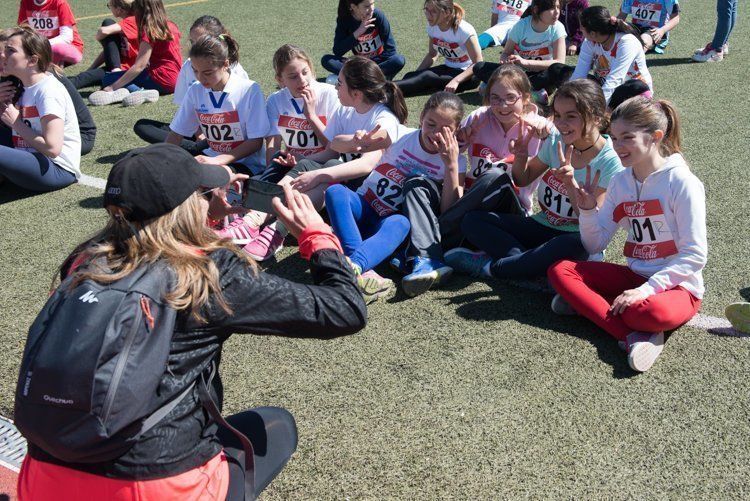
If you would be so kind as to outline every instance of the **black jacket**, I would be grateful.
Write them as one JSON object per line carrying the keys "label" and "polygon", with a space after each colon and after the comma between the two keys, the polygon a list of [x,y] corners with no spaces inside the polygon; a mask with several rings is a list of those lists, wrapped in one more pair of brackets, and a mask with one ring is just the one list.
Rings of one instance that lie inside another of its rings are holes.
{"label": "black jacket", "polygon": [[[223,342],[233,333],[273,334],[282,336],[328,338],[355,333],[365,326],[367,310],[351,270],[341,254],[333,250],[321,250],[312,255],[310,266],[314,285],[298,284],[264,272],[255,273],[239,257],[227,250],[218,250],[210,256],[220,270],[220,280],[225,299],[234,312],[230,316],[211,303],[201,311],[208,323],[200,324],[186,312],[179,313],[172,342],[167,371],[162,378],[159,391],[166,401],[177,395],[193,381],[215,360],[219,361]],[[73,464],[61,462],[29,443],[29,454],[36,459],[110,477],[145,480],[173,476],[200,466],[220,452],[221,446],[216,437],[217,425],[209,424],[196,390],[177,406],[163,421],[147,432],[129,452],[112,462],[97,464]],[[223,395],[220,378],[217,374],[213,386],[215,402],[221,403]]]}
{"label": "black jacket", "polygon": [[[335,32],[333,50],[334,55],[341,57],[345,55],[347,52],[352,51],[359,41],[355,38],[353,34],[362,23],[350,15],[345,19],[337,18],[337,22]],[[375,20],[374,25],[366,34],[370,34],[376,31],[382,42],[383,51],[376,59],[386,59],[394,55],[397,51],[396,44],[391,32],[390,24],[388,20],[380,9],[376,8],[373,14]]]}

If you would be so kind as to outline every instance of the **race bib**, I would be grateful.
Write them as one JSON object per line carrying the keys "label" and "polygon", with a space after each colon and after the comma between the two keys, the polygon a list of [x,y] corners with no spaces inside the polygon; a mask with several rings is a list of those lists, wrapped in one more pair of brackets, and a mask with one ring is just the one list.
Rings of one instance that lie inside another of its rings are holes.
{"label": "race bib", "polygon": [[[324,150],[325,148],[321,143],[314,131],[312,124],[307,119],[284,115],[280,115],[278,121],[278,127],[281,133],[287,148],[287,151],[295,155],[304,157]],[[326,116],[318,116],[324,125],[327,123]]]}
{"label": "race bib", "polygon": [[211,150],[220,153],[226,153],[232,150],[241,144],[245,140],[240,123],[238,111],[232,111],[213,113],[198,113],[198,118],[202,129]]}
{"label": "race bib", "polygon": [[490,147],[477,143],[472,144],[470,155],[470,168],[466,174],[465,181],[465,185],[466,189],[470,188],[474,181],[485,172],[495,165],[500,159],[494,153]]}
{"label": "race bib", "polygon": [[432,43],[439,54],[445,58],[446,62],[456,65],[464,64],[470,59],[468,54],[462,46],[455,42],[448,42],[444,40],[432,37]]}
{"label": "race bib", "polygon": [[551,51],[549,47],[540,47],[542,48],[524,50],[520,48],[519,44],[516,44],[515,49],[516,53],[521,57],[525,59],[534,60],[552,60],[552,55]]}
{"label": "race bib", "polygon": [[649,26],[653,28],[659,28],[663,6],[659,3],[643,3],[635,1],[631,8],[631,13],[634,24],[641,26]]}
{"label": "race bib", "polygon": [[406,178],[405,173],[398,168],[390,164],[385,163],[378,166],[365,180],[359,191],[379,216],[384,217],[399,211],[403,200],[403,184]]}
{"label": "race bib", "polygon": [[364,34],[357,39],[358,43],[354,47],[352,51],[356,55],[372,58],[378,56],[383,52],[384,48],[382,40],[377,29]]}
{"label": "race bib", "polygon": [[618,223],[624,218],[628,218],[628,233],[623,252],[626,257],[643,260],[649,260],[665,258],[677,253],[676,245],[659,200],[648,200],[646,201],[624,202],[618,205],[613,214],[613,220]]}
{"label": "race bib", "polygon": [[[26,107],[22,107],[19,111],[23,121],[28,127],[38,134],[42,134],[41,118],[37,109],[36,106],[30,106]],[[12,134],[13,143],[15,148],[28,150],[31,149],[36,150],[28,143],[13,129]]]}
{"label": "race bib", "polygon": [[566,187],[548,170],[542,177],[538,189],[537,195],[539,204],[549,223],[555,226],[561,226],[571,224],[578,224],[578,218],[571,203]]}
{"label": "race bib", "polygon": [[48,38],[51,38],[58,35],[59,27],[59,19],[56,11],[40,11],[34,13],[28,17],[28,22],[31,27]]}
{"label": "race bib", "polygon": [[529,7],[530,3],[524,0],[496,0],[494,4],[494,12],[499,14],[505,12],[510,15],[518,16],[520,17],[525,11]]}

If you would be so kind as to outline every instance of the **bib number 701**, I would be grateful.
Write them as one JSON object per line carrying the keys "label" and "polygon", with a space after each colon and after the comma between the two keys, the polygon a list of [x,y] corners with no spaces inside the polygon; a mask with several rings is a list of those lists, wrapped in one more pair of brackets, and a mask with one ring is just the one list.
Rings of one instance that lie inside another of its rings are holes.
{"label": "bib number 701", "polygon": [[288,135],[286,142],[288,146],[295,147],[306,148],[311,142],[313,147],[319,147],[320,145],[319,141],[314,131],[298,130],[297,131],[288,129],[285,131]]}

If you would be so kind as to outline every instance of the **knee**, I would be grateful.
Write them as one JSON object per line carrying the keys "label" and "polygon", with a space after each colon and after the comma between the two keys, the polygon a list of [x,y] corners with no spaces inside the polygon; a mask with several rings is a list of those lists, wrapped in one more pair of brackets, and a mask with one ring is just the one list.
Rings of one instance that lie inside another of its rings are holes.
{"label": "knee", "polygon": [[390,63],[399,70],[405,66],[406,61],[404,56],[400,54],[394,54],[389,60]]}
{"label": "knee", "polygon": [[116,21],[110,18],[107,18],[103,20],[101,24],[102,27],[110,26],[116,24]]}
{"label": "knee", "polygon": [[407,217],[401,214],[396,214],[391,217],[390,221],[393,227],[392,229],[399,238],[401,240],[406,237],[410,230],[410,223]]}
{"label": "knee", "polygon": [[472,235],[482,231],[486,224],[486,221],[489,213],[484,211],[468,211],[461,220],[461,232],[466,236]]}
{"label": "knee", "polygon": [[298,435],[296,422],[292,414],[285,409],[277,407],[261,407],[252,409],[262,417],[267,434],[268,442],[268,446],[286,457],[290,456],[296,451],[298,440]]}
{"label": "knee", "polygon": [[324,55],[321,59],[321,63],[323,67],[327,66],[329,62],[333,60],[338,59],[335,55],[330,54],[326,54],[328,55]]}
{"label": "knee", "polygon": [[571,260],[560,260],[548,267],[547,274],[548,278],[554,289],[559,292],[559,286],[563,282],[565,277],[569,276],[576,271],[575,270],[576,262]]}
{"label": "knee", "polygon": [[344,196],[343,190],[349,190],[344,185],[340,184],[333,184],[326,190],[324,195],[326,204],[329,208],[334,204],[336,200]]}

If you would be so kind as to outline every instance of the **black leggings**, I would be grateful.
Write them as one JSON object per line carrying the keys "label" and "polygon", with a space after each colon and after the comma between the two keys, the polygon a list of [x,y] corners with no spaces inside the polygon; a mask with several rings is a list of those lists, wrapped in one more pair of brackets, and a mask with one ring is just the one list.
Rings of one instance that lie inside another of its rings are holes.
{"label": "black leggings", "polygon": [[[248,437],[253,446],[255,470],[255,498],[259,495],[282,470],[296,449],[298,440],[296,424],[292,415],[284,409],[275,407],[259,407],[227,417],[226,422]],[[228,461],[229,471],[229,486],[226,501],[241,501],[245,500],[244,463],[244,452],[242,445],[234,434],[226,428],[220,427],[217,436],[222,444]]]}
{"label": "black leggings", "polygon": [[[169,124],[149,119],[139,119],[135,124],[133,128],[136,135],[143,140],[151,144],[162,143],[166,141],[167,136],[170,131]],[[183,137],[179,146],[195,156],[203,154],[203,151],[208,148],[208,144],[206,140],[196,141]]]}
{"label": "black leggings", "polygon": [[[101,67],[88,69],[77,75],[70,77],[77,90],[95,85],[100,86],[105,73],[110,72],[114,69],[120,68],[121,64],[120,49],[123,35],[119,34],[110,35],[100,41],[104,58],[104,68]],[[112,19],[105,19],[100,26],[109,26],[117,23]]]}
{"label": "black leggings", "polygon": [[[556,89],[570,78],[575,68],[571,66],[559,63],[554,63],[546,69],[538,72],[526,72],[532,86],[533,90],[545,89],[548,94],[552,94]],[[497,63],[483,62],[475,63],[474,70],[475,77],[487,84],[492,74],[501,64]]]}
{"label": "black leggings", "polygon": [[[425,69],[406,73],[403,79],[394,82],[401,90],[405,97],[421,95],[428,95],[438,91],[442,91],[449,82],[455,77],[465,70],[449,67],[443,64]],[[473,76],[459,85],[457,92],[462,92],[476,88],[480,82],[476,77]]]}

